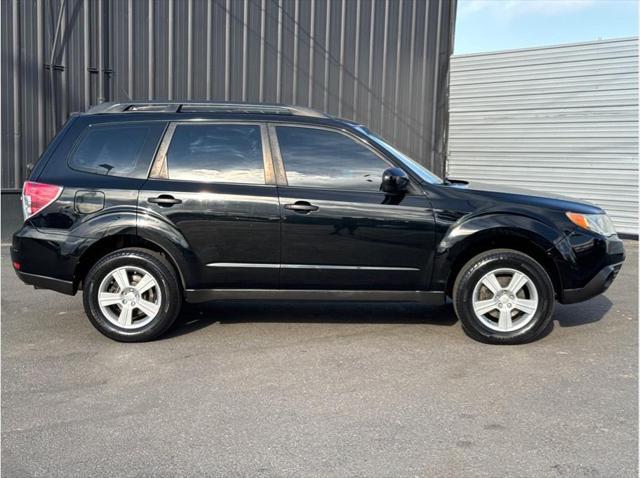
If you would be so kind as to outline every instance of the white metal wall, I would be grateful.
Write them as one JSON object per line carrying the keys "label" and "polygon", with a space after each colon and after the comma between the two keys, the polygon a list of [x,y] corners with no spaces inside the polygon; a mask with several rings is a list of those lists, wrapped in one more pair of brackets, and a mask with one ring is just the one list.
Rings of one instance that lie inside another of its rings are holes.
{"label": "white metal wall", "polygon": [[619,232],[638,234],[638,38],[601,41],[490,53],[452,56],[451,63],[449,145],[447,168],[450,177],[511,185],[561,194],[594,203],[604,208],[611,216]]}

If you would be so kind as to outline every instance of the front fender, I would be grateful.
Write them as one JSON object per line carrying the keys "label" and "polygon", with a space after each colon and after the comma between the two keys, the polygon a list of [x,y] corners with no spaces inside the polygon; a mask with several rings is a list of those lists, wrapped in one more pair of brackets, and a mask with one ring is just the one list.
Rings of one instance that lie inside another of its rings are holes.
{"label": "front fender", "polygon": [[434,261],[434,271],[431,290],[445,290],[450,279],[450,275],[456,268],[462,258],[469,260],[469,251],[476,253],[482,252],[483,244],[495,243],[502,247],[509,247],[509,243],[521,243],[526,242],[534,246],[556,263],[561,260],[574,261],[572,249],[567,244],[566,237],[559,231],[539,220],[529,216],[511,213],[492,213],[482,215],[463,218],[449,227],[438,243]]}

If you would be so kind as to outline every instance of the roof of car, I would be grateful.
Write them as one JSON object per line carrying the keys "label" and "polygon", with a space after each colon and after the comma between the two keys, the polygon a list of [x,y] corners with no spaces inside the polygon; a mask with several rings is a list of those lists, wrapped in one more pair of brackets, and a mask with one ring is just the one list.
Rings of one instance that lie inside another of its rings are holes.
{"label": "roof of car", "polygon": [[330,118],[330,116],[318,111],[306,107],[289,105],[233,102],[180,101],[141,101],[119,102],[105,102],[92,107],[85,114],[130,113],[212,113],[221,114],[228,113],[232,114],[267,115],[299,116],[317,118]]}

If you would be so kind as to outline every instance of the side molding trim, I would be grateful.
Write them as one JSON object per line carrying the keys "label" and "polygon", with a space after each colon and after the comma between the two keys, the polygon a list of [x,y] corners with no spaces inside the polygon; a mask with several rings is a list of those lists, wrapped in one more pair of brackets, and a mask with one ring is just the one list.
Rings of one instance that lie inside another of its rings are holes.
{"label": "side molding trim", "polygon": [[297,300],[336,301],[356,301],[417,302],[435,305],[441,305],[445,303],[445,293],[441,291],[394,291],[372,290],[302,290],[280,289],[186,289],[185,294],[186,302],[196,303],[214,300]]}
{"label": "side molding trim", "polygon": [[326,270],[368,270],[391,271],[420,271],[416,268],[406,267],[390,267],[338,265],[325,265],[303,264],[289,264],[267,263],[250,263],[228,262],[207,263],[207,267],[222,268],[259,268],[272,269],[276,268],[289,269],[303,269]]}

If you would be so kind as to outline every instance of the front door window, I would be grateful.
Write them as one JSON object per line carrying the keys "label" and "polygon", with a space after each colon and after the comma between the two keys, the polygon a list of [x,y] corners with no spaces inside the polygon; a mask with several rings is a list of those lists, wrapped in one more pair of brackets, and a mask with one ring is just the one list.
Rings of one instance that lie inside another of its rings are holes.
{"label": "front door window", "polygon": [[285,126],[277,126],[276,131],[280,150],[287,176],[288,185],[294,187],[306,187],[360,191],[379,191],[383,173],[390,165],[366,146],[339,132],[316,128]]}

